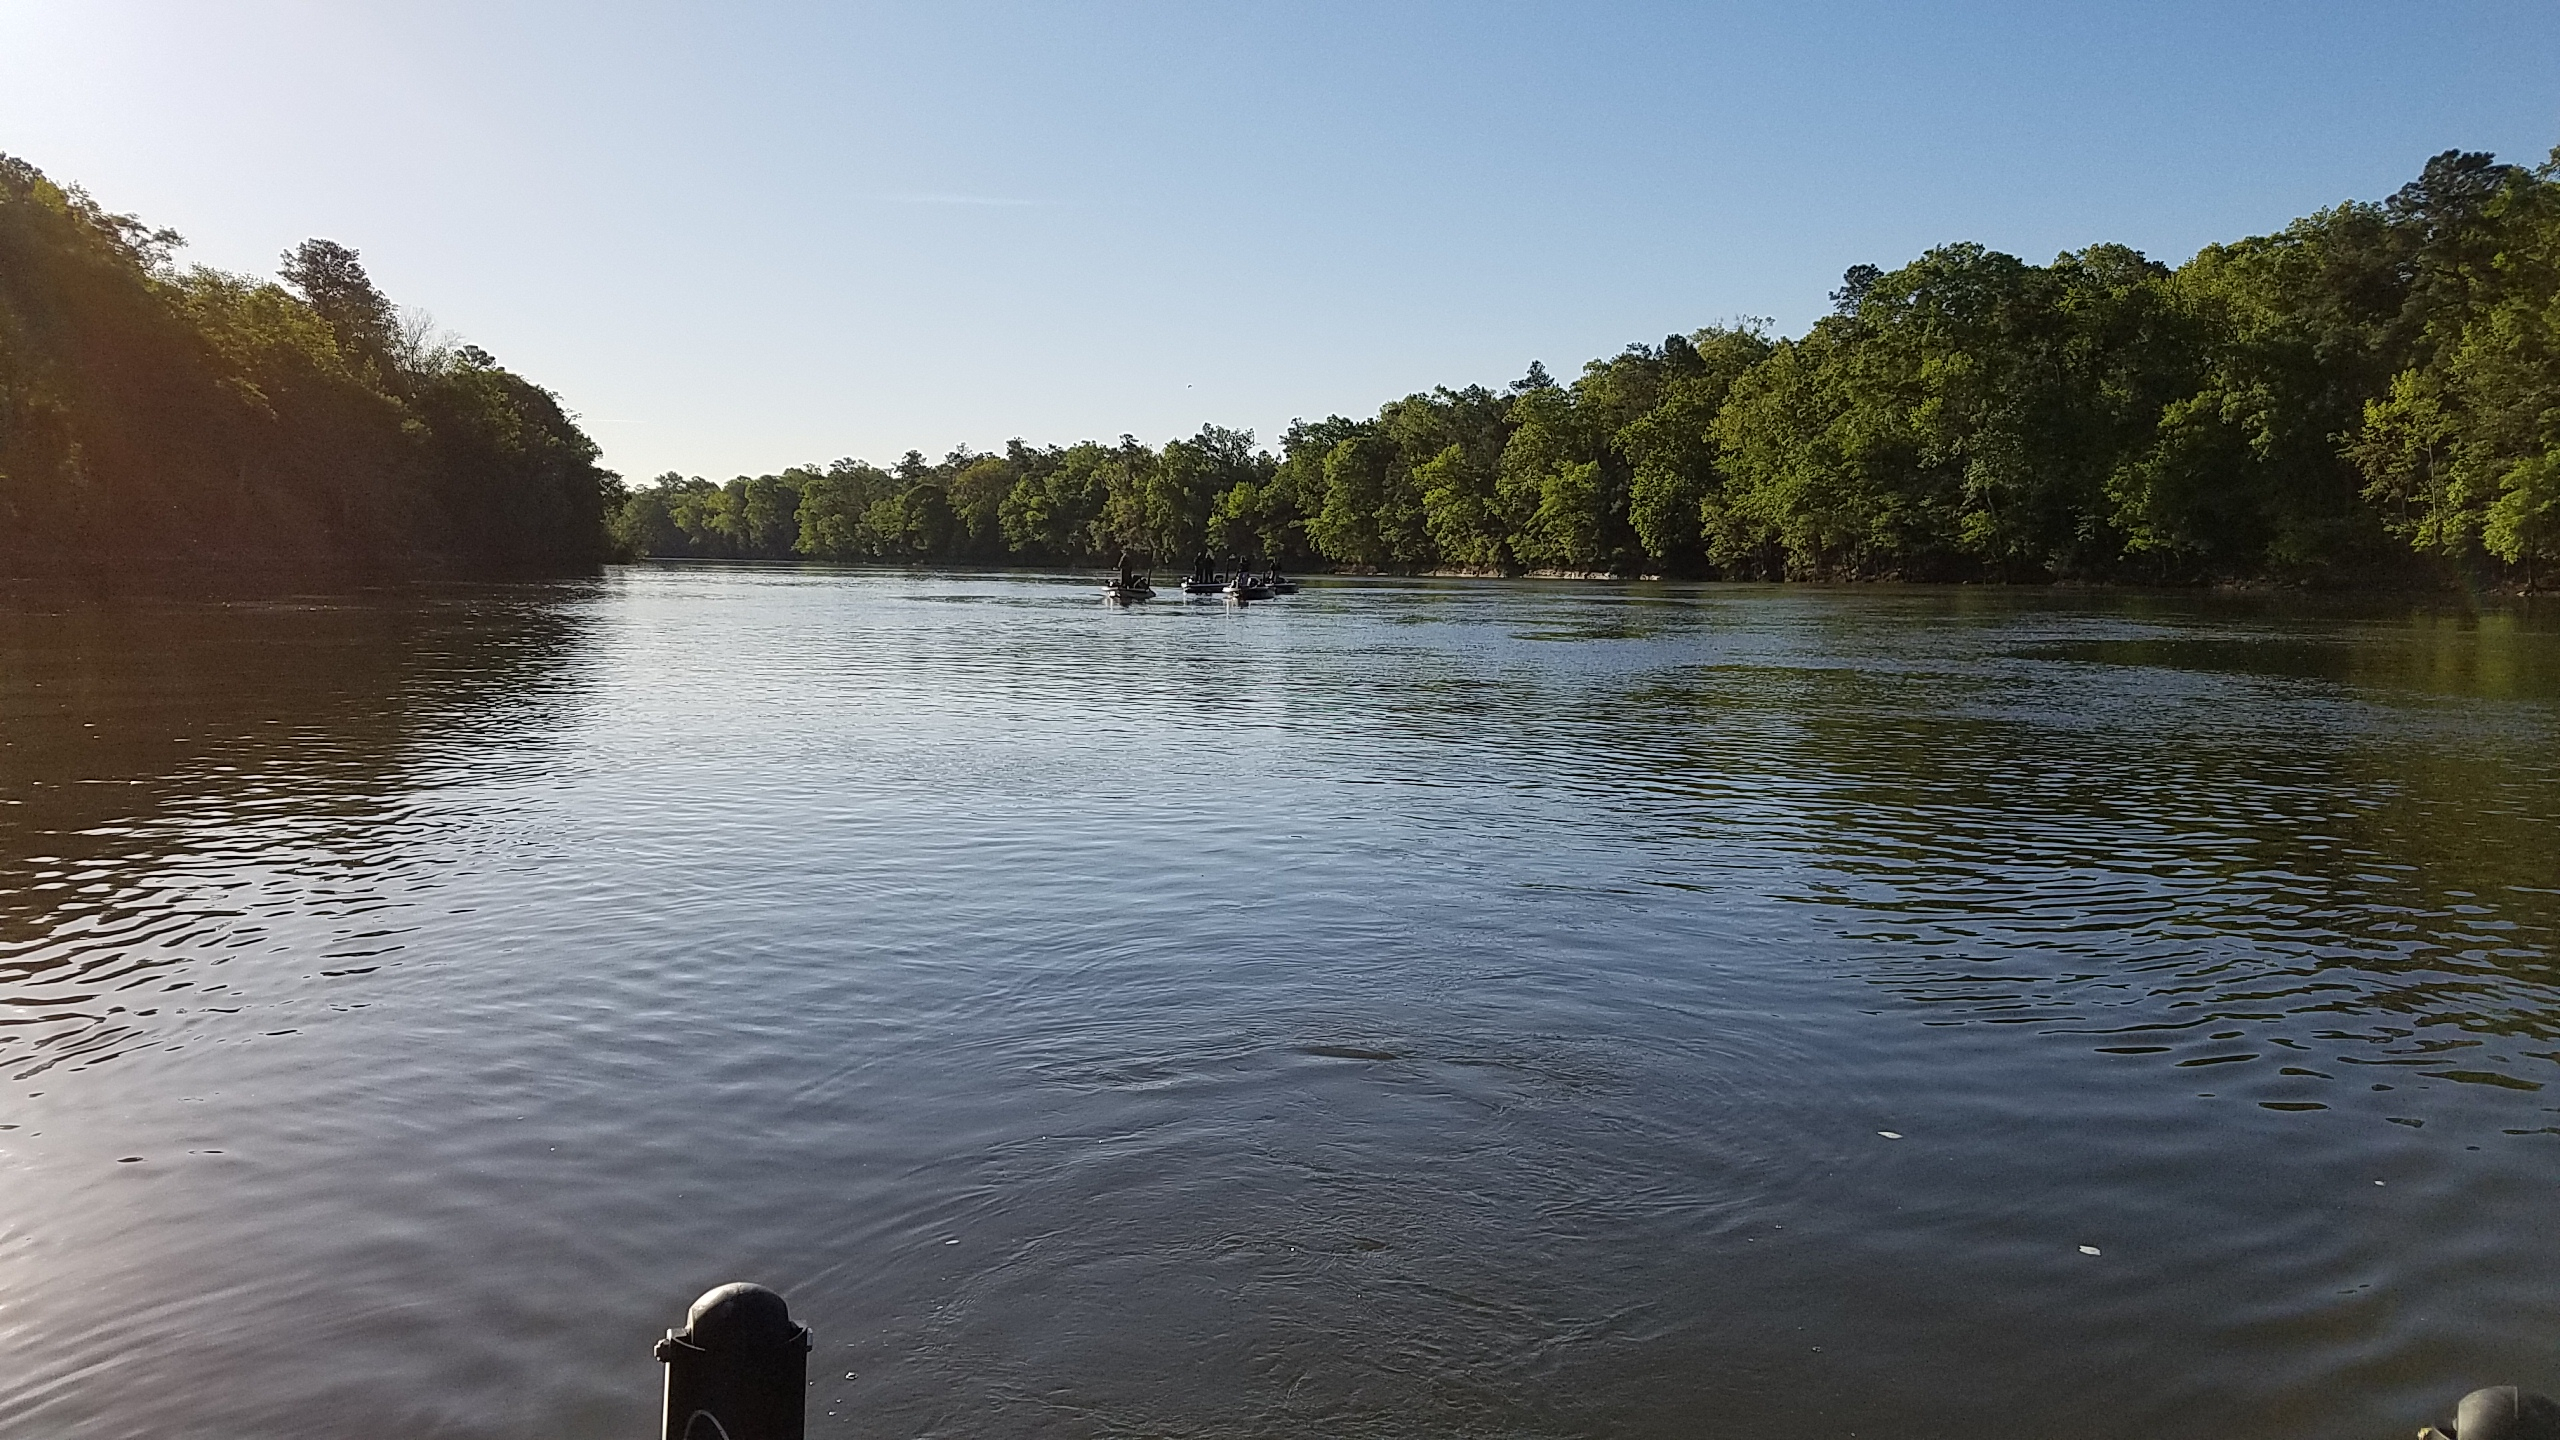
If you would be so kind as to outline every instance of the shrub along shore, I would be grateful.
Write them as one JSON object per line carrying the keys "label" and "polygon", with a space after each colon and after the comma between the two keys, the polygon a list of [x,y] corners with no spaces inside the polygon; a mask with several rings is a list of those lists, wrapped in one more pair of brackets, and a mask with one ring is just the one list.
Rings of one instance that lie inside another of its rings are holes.
{"label": "shrub along shore", "polygon": [[178,239],[0,156],[0,575],[242,570],[345,579],[577,571],[618,556],[1062,565],[1251,554],[1293,569],[1740,578],[2531,587],[2560,575],[2560,150],[2538,168],[2448,150],[2387,199],[2338,204],[2271,234],[2208,247],[2175,269],[2120,245],[2094,245],[2038,266],[1969,242],[1935,248],[1896,270],[1854,266],[1810,330],[1788,339],[1749,319],[1631,346],[1559,383],[1538,363],[1510,384],[1436,388],[1385,403],[1373,417],[1293,422],[1274,452],[1216,425],[1154,447],[1133,439],[814,465],[719,483],[670,473],[628,492],[553,394],[388,302],[347,247],[313,239],[286,256],[279,282],[175,265]]}

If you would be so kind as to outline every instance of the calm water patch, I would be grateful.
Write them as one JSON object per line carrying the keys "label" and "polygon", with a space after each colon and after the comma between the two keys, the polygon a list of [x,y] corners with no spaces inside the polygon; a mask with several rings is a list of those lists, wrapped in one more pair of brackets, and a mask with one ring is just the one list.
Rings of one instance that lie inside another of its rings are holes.
{"label": "calm water patch", "polygon": [[765,1279],[818,1331],[813,1435],[1866,1433],[1905,1436],[2328,1436],[2405,1431],[2475,1384],[2560,1381],[2560,624],[2535,611],[1984,591],[1332,581],[1272,604],[1103,607],[1090,587],[1021,577],[664,566],[583,583],[245,604],[0,595],[0,1346],[0,1433],[55,1436],[637,1436],[654,1425],[652,1338],[710,1283]]}

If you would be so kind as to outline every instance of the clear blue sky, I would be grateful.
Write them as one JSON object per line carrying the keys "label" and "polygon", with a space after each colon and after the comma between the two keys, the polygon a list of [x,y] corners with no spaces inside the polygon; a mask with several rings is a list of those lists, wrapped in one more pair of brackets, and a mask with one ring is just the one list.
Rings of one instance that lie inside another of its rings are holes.
{"label": "clear blue sky", "polygon": [[193,261],[261,273],[305,235],[355,245],[383,289],[563,395],[625,474],[758,472],[801,461],[1132,434],[1156,442],[1214,420],[1275,439],[1291,416],[1356,413],[1433,383],[1506,382],[1537,358],[1561,375],[1626,343],[1745,314],[1800,331],[1850,263],[1898,264],[1932,243],[1969,238],[2037,260],[2100,239],[2172,260],[2348,197],[2379,198],[2451,146],[2538,162],[2560,138],[2560,2],[2237,3],[1257,4],[116,4],[0,0],[0,148],[189,237]]}

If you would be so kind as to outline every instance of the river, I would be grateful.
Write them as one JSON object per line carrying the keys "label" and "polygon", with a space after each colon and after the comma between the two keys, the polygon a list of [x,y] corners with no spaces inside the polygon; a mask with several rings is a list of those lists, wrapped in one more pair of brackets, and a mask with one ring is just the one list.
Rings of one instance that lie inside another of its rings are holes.
{"label": "river", "polygon": [[0,1436],[637,1437],[655,1433],[656,1338],[710,1284],[763,1280],[815,1331],[814,1437],[1829,1434],[1916,1437],[2401,1436],[2477,1384],[2560,1387],[2560,624],[2547,607],[1999,590],[1320,580],[1283,601],[1105,607],[1090,586],[1033,576],[661,565],[565,584],[248,601],[0,596]]}

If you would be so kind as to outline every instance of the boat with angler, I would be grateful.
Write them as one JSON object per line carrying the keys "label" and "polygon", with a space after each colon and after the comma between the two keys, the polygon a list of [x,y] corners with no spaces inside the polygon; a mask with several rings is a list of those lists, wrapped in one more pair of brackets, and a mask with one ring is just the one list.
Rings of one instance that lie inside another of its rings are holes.
{"label": "boat with angler", "polygon": [[[1234,557],[1227,572],[1221,573],[1210,555],[1201,554],[1190,573],[1178,582],[1182,594],[1195,597],[1219,596],[1244,602],[1298,593],[1298,583],[1281,575],[1275,568],[1253,569],[1244,556]],[[1124,552],[1115,575],[1104,582],[1105,597],[1116,603],[1130,603],[1152,598],[1156,594],[1149,578],[1135,570]]]}
{"label": "boat with angler", "polygon": [[1200,596],[1221,594],[1227,582],[1216,572],[1212,556],[1202,552],[1196,559],[1193,569],[1179,584],[1185,596]]}
{"label": "boat with angler", "polygon": [[1197,557],[1193,570],[1180,584],[1186,596],[1222,595],[1232,600],[1245,601],[1267,599],[1275,595],[1296,593],[1297,585],[1279,575],[1276,568],[1257,570],[1250,566],[1246,557],[1238,556],[1231,559],[1229,572],[1223,576],[1218,572],[1211,556],[1205,553]]}
{"label": "boat with angler", "polygon": [[1106,581],[1103,588],[1106,600],[1111,603],[1128,604],[1151,599],[1155,593],[1148,577],[1135,571],[1124,552],[1115,576]]}

